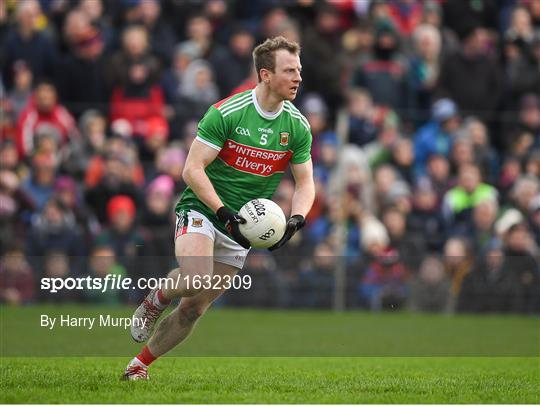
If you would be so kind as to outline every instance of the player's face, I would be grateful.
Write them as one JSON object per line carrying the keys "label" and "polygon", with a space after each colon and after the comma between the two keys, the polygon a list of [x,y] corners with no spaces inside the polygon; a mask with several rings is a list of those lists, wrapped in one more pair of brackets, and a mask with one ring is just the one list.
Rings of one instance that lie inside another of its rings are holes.
{"label": "player's face", "polygon": [[282,49],[275,52],[276,63],[275,66],[275,72],[270,75],[270,86],[271,90],[284,100],[294,100],[297,94],[300,84],[302,80],[301,75],[301,66],[299,56]]}

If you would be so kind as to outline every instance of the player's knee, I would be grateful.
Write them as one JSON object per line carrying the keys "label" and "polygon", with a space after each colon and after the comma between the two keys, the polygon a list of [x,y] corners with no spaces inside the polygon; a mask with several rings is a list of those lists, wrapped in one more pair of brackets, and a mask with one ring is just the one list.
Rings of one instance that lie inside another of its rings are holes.
{"label": "player's knee", "polygon": [[181,324],[191,324],[197,321],[205,312],[206,308],[200,305],[184,305],[186,306],[181,306],[179,311],[180,321]]}

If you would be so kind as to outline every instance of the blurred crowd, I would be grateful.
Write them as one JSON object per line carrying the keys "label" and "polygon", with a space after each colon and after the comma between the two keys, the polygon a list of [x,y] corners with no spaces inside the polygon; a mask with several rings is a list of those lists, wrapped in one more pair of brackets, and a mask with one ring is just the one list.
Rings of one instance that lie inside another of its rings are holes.
{"label": "blurred crowd", "polygon": [[[265,38],[281,35],[302,45],[303,85],[295,103],[311,124],[317,196],[305,228],[277,253],[251,252],[244,271],[254,279],[250,291],[230,291],[222,300],[227,305],[330,308],[340,296],[348,308],[395,309],[442,312],[540,312],[540,0],[394,0],[226,0],[0,0],[0,60],[1,66],[0,169],[0,301],[15,304],[42,302],[137,303],[144,293],[135,289],[123,292],[62,291],[54,294],[39,290],[40,277],[124,275],[133,278],[164,276],[175,262],[173,250],[174,204],[185,186],[180,175],[199,120],[212,102],[257,85],[250,52]],[[287,173],[273,198],[288,214],[295,183]]]}

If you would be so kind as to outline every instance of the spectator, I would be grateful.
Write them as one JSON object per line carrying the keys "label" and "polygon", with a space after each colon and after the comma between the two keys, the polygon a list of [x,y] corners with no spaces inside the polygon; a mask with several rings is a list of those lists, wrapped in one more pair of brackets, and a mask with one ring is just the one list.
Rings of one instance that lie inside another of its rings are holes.
{"label": "spectator", "polygon": [[218,88],[214,80],[214,73],[210,64],[202,60],[194,60],[188,66],[184,74],[184,79],[180,85],[178,102],[175,107],[176,109],[177,118],[183,125],[190,120],[199,120],[205,113],[209,104],[213,104],[219,100],[219,93]]}
{"label": "spectator", "polygon": [[[129,83],[130,79],[131,69],[133,65],[139,66],[141,65],[146,67],[145,77],[152,83],[156,81],[159,75],[160,65],[158,59],[153,56],[149,47],[148,31],[142,26],[138,25],[132,25],[125,28],[121,36],[121,49],[111,56],[107,67],[106,78],[111,87],[118,86],[122,87]],[[139,72],[136,76],[140,79],[143,75]]]}
{"label": "spectator", "polygon": [[[121,278],[125,277],[125,269],[117,263],[114,251],[110,246],[104,245],[97,246],[92,250],[89,262],[89,276],[94,279],[101,278],[103,281],[108,275],[112,275],[117,278]],[[114,305],[122,303],[124,300],[125,291],[118,289],[110,288],[106,290],[100,290],[88,289],[83,292],[86,300],[92,303],[99,304]]]}
{"label": "spectator", "polygon": [[410,139],[401,137],[403,138],[398,138],[392,146],[391,155],[391,163],[398,171],[400,178],[406,180],[408,184],[414,184],[415,177],[414,174],[414,162],[415,160],[413,143]]}
{"label": "spectator", "polygon": [[201,52],[197,44],[191,41],[187,41],[177,46],[174,52],[171,67],[162,75],[162,86],[167,104],[172,106],[177,103],[180,97],[180,86],[184,79],[185,73],[191,62],[201,57]]}
{"label": "spectator", "polygon": [[527,215],[530,205],[533,200],[540,192],[540,181],[536,178],[532,176],[525,175],[516,179],[511,192],[511,196],[512,202],[524,217]]}
{"label": "spectator", "polygon": [[342,190],[346,190],[350,185],[356,190],[356,198],[364,210],[371,212],[375,211],[375,186],[371,169],[366,155],[363,150],[355,145],[348,144],[342,147],[339,153],[339,158],[332,169],[330,176],[326,181],[324,177],[322,179],[325,184],[329,195],[342,195]]}
{"label": "spectator", "polygon": [[83,113],[79,120],[79,125],[81,136],[80,141],[71,143],[66,151],[63,160],[63,167],[65,171],[79,180],[84,178],[85,172],[94,158],[103,154],[105,149],[106,141],[106,133],[107,125],[106,120],[103,114],[97,110],[88,110]]}
{"label": "spectator", "polygon": [[13,114],[15,121],[17,120],[30,101],[31,99],[33,83],[33,75],[31,69],[25,61],[20,60],[14,63],[13,69],[14,73],[14,85],[12,90],[7,95],[9,106],[13,111]]}
{"label": "spectator", "polygon": [[426,251],[426,244],[425,239],[416,234],[409,231],[406,226],[406,214],[394,207],[390,207],[383,212],[382,217],[383,223],[388,232],[390,239],[389,246],[396,251],[399,256],[401,261],[408,271],[416,270],[420,265],[421,260],[425,257]]}
{"label": "spectator", "polygon": [[147,30],[141,26],[130,26],[122,33],[122,49],[112,56],[109,68],[109,80],[113,87],[110,103],[110,117],[111,123],[121,119],[126,120],[130,128],[128,136],[145,136],[147,132],[148,120],[157,117],[164,118],[164,102],[163,89],[158,85],[159,69],[159,61],[150,53],[148,34]]}
{"label": "spectator", "polygon": [[15,144],[15,143],[10,140],[0,143],[0,169],[4,169],[12,171],[20,178],[18,179],[24,179],[28,174],[29,169],[19,158]]}
{"label": "spectator", "polygon": [[115,33],[111,25],[110,20],[106,14],[103,0],[79,0],[78,7],[79,10],[101,34],[105,45],[105,49],[108,50],[111,48]]}
{"label": "spectator", "polygon": [[515,278],[518,286],[517,298],[516,299],[518,308],[511,308],[507,310],[513,311],[517,310],[524,313],[540,313],[540,276],[539,265],[532,254],[536,251],[533,238],[529,231],[525,222],[520,222],[511,225],[507,231],[503,233],[504,255],[503,270],[511,278]]}
{"label": "spectator", "polygon": [[121,177],[124,182],[140,185],[144,184],[144,172],[142,167],[139,162],[137,149],[131,139],[117,133],[117,127],[113,125],[113,136],[106,140],[104,151],[99,154],[95,154],[89,162],[85,175],[85,184],[89,189],[96,186],[103,178],[106,166],[106,162],[110,157],[120,159],[125,164],[121,173]]}
{"label": "spectator", "polygon": [[[126,270],[126,275],[132,279],[136,286],[136,282],[139,278],[148,276],[149,269],[147,261],[139,262],[141,257],[147,253],[146,248],[146,240],[135,221],[136,207],[134,202],[128,195],[118,195],[111,198],[107,204],[107,211],[108,227],[100,234],[96,237],[95,246],[106,245],[111,246],[118,261]],[[128,295],[130,302],[137,303],[142,297],[143,293],[139,288],[131,290]]]}
{"label": "spectator", "polygon": [[494,225],[498,214],[499,206],[496,200],[488,199],[481,202],[473,209],[473,228],[472,239],[474,252],[483,253],[495,237]]}
{"label": "spectator", "polygon": [[[445,194],[450,188],[452,184],[452,180],[450,177],[450,164],[445,155],[435,153],[430,155],[427,162],[427,178],[431,183],[437,195],[438,205],[442,201]],[[423,177],[419,179],[426,178]]]}
{"label": "spectator", "polygon": [[26,157],[33,151],[36,134],[41,127],[52,128],[59,137],[57,141],[60,145],[66,145],[69,141],[77,136],[77,131],[74,119],[67,109],[62,105],[58,101],[57,91],[53,83],[46,81],[42,81],[37,85],[30,102],[20,115],[17,125],[17,144],[19,153],[21,157]]}
{"label": "spectator", "polygon": [[413,34],[414,48],[414,53],[409,62],[408,77],[411,98],[408,107],[411,111],[407,114],[418,124],[425,123],[429,118],[428,114],[432,101],[434,91],[438,80],[440,69],[441,37],[439,31],[434,26],[423,24],[416,27]]}
{"label": "spectator", "polygon": [[[498,63],[488,55],[489,39],[486,29],[481,27],[475,27],[467,30],[463,37],[462,48],[460,52],[450,55],[443,61],[438,84],[438,96],[443,97],[448,97],[455,101],[463,112],[474,115],[486,122],[490,123],[493,118],[493,113],[500,100],[501,90],[501,84]],[[462,78],[468,78],[465,82]]]}
{"label": "spectator", "polygon": [[175,193],[181,193],[185,187],[185,184],[182,178],[182,173],[186,157],[185,151],[177,145],[172,145],[159,151],[156,157],[156,170],[157,174],[164,174],[170,176],[173,180],[175,184]]}
{"label": "spectator", "polygon": [[352,85],[366,88],[370,93],[375,103],[398,111],[403,112],[406,107],[408,98],[407,77],[407,67],[402,61],[398,53],[399,49],[398,37],[394,27],[390,23],[383,21],[376,22],[375,31],[374,54],[372,59],[364,64],[353,73]]}
{"label": "spectator", "polygon": [[209,19],[206,15],[200,13],[196,13],[191,15],[191,16],[185,25],[187,40],[195,43],[200,51],[201,57],[208,61],[216,59],[223,58],[226,52],[225,48],[213,39],[213,28]]}
{"label": "spectator", "polygon": [[131,20],[127,21],[128,24],[140,23],[145,27],[149,35],[149,45],[152,50],[161,60],[163,66],[170,65],[170,58],[176,42],[176,36],[172,28],[167,20],[162,18],[161,2],[157,0],[140,1],[135,10],[131,14]]}
{"label": "spectator", "polygon": [[250,73],[252,64],[252,53],[255,43],[254,35],[246,28],[241,26],[236,28],[230,36],[228,48],[226,52],[214,55],[210,60],[213,68],[221,97],[225,97],[229,95],[233,89],[239,85]]}
{"label": "spectator", "polygon": [[[62,100],[72,113],[78,118],[87,110],[92,109],[105,113],[110,91],[108,84],[104,79],[106,68],[105,43],[102,32],[91,24],[89,18],[81,16],[81,24],[69,34],[70,52],[64,59],[58,71],[59,73],[56,80]],[[70,13],[82,13],[75,10]]]}
{"label": "spectator", "polygon": [[[113,88],[110,104],[110,119],[112,124],[115,120],[126,120],[130,127],[129,135],[136,137],[145,137],[148,133],[149,121],[156,118],[164,119],[164,110],[165,106],[163,92],[153,77],[153,71],[152,61],[148,55],[140,60],[130,61],[126,68],[127,70],[124,84]],[[125,33],[126,41],[131,41],[130,37],[132,36],[142,41],[143,30],[135,27]]]}
{"label": "spectator", "polygon": [[392,165],[385,164],[378,167],[374,175],[377,206],[380,211],[384,210],[386,207],[394,205],[408,213],[410,209],[410,205],[408,201],[410,197],[410,189],[406,182],[400,179],[397,172]]}
{"label": "spectator", "polygon": [[94,211],[100,223],[105,224],[107,221],[107,207],[111,199],[117,195],[128,195],[134,202],[139,202],[139,194],[129,170],[130,163],[128,158],[124,156],[114,155],[106,157],[104,170],[102,178],[96,186],[86,191],[86,202]]}
{"label": "spectator", "polygon": [[423,179],[418,182],[413,192],[411,213],[407,217],[407,229],[415,238],[423,241],[428,252],[433,253],[441,252],[446,238],[444,219],[439,209],[437,194],[430,181],[426,179]]}
{"label": "spectator", "polygon": [[399,116],[393,111],[382,108],[379,113],[380,115],[379,130],[376,139],[365,145],[363,148],[369,160],[370,166],[374,168],[384,163],[388,163],[391,159],[392,150],[399,137]]}
{"label": "spectator", "polygon": [[33,207],[35,207],[38,211],[42,209],[52,196],[54,183],[56,179],[56,175],[57,163],[55,158],[49,154],[41,152],[32,157],[32,171],[30,177],[24,181],[21,186],[21,189],[30,200]]}
{"label": "spectator", "polygon": [[345,124],[341,126],[341,138],[352,144],[360,146],[360,147],[376,139],[377,129],[375,122],[375,111],[371,95],[365,89],[359,88],[353,88],[348,93],[348,99],[346,109],[342,116],[342,120]]}
{"label": "spectator", "polygon": [[[320,94],[321,96],[328,105],[335,106],[340,105],[343,99],[340,78],[343,62],[341,55],[339,16],[338,10],[334,6],[330,4],[321,3],[320,7],[318,8],[313,26],[306,27],[302,37],[303,48],[302,53],[303,75],[303,87],[305,92],[314,92]],[[321,65],[319,61],[331,61],[333,62]],[[333,115],[329,119],[333,121]]]}
{"label": "spectator", "polygon": [[391,249],[387,249],[377,256],[373,258],[372,262],[369,264],[365,274],[362,279],[362,284],[360,288],[360,292],[368,304],[371,310],[395,309],[403,306],[406,300],[407,294],[406,280],[407,278],[407,272],[400,260],[398,251]]}
{"label": "spectator", "polygon": [[174,263],[174,247],[171,243],[171,239],[174,233],[174,224],[171,218],[171,209],[174,190],[174,182],[172,178],[166,175],[160,175],[148,185],[145,198],[145,204],[142,212],[141,221],[141,226],[145,229],[148,234],[147,243],[147,251],[153,256],[151,270],[152,275],[156,277],[164,277],[170,269],[171,263]]}
{"label": "spectator", "polygon": [[345,66],[346,82],[350,82],[350,75],[360,66],[372,58],[373,46],[374,38],[371,25],[369,21],[360,21],[360,22],[346,31],[342,37],[342,45],[344,53]]}
{"label": "spectator", "polygon": [[491,137],[488,133],[487,127],[482,121],[475,117],[468,117],[464,120],[463,127],[463,135],[471,140],[474,151],[474,161],[478,163],[481,169],[482,177],[489,183],[494,184],[499,174],[499,158],[495,148],[491,145],[490,140]]}
{"label": "spectator", "polygon": [[464,278],[463,287],[459,295],[457,306],[457,312],[474,312],[478,313],[493,312],[504,312],[519,311],[520,305],[519,290],[519,286],[515,277],[509,269],[504,267],[504,258],[503,253],[499,244],[493,244],[488,249],[485,255],[481,259],[472,272]]}
{"label": "spectator", "polygon": [[481,5],[477,7],[476,5],[465,2],[446,2],[442,4],[443,10],[444,24],[462,38],[469,32],[470,32],[471,26],[478,24],[489,29],[495,29],[497,22],[497,3],[493,0],[484,0]]}
{"label": "spectator", "polygon": [[499,178],[497,184],[498,189],[501,194],[501,201],[506,203],[509,199],[510,192],[514,184],[518,178],[522,175],[522,171],[520,161],[517,157],[511,155],[506,157],[502,163],[500,171]]}
{"label": "spectator", "polygon": [[472,265],[472,261],[470,257],[470,248],[468,248],[466,240],[452,237],[447,240],[443,249],[444,255],[444,264],[446,273],[451,281],[451,287],[452,307],[454,307],[462,286],[463,280],[471,271]]}
{"label": "spectator", "polygon": [[25,232],[25,226],[28,222],[31,213],[35,208],[30,199],[20,188],[21,183],[15,172],[5,169],[0,169],[0,254],[5,246],[9,246],[15,241],[20,241],[24,238]]}
{"label": "spectator", "polygon": [[529,223],[531,227],[531,231],[535,239],[536,245],[540,247],[540,195],[537,195],[531,202],[529,206]]}
{"label": "spectator", "polygon": [[13,245],[3,250],[0,262],[0,302],[13,305],[23,305],[33,302],[35,298],[35,284],[34,275],[26,260],[22,249],[15,245]]}
{"label": "spectator", "polygon": [[450,302],[450,282],[445,273],[444,266],[440,259],[435,256],[427,256],[422,262],[417,275],[411,283],[409,303],[410,308],[414,311],[431,312],[445,312],[449,310]]}
{"label": "spectator", "polygon": [[511,25],[504,34],[503,43],[503,56],[505,61],[504,72],[505,85],[506,89],[504,101],[504,108],[511,112],[517,108],[519,100],[527,93],[532,92],[537,94],[540,93],[540,74],[537,69],[539,59],[534,52],[534,48],[539,41],[534,32],[534,28],[531,23],[531,16],[525,7],[517,6],[512,13]]}
{"label": "spectator", "polygon": [[38,31],[37,19],[41,13],[40,3],[37,0],[19,1],[15,11],[16,23],[6,34],[5,41],[3,42],[2,75],[5,87],[8,91],[12,89],[14,76],[13,68],[18,61],[24,61],[29,67],[36,82],[46,78],[51,78],[53,74],[56,61],[56,52],[53,42],[42,32]]}
{"label": "spectator", "polygon": [[[74,258],[70,258],[65,252],[53,250],[55,251],[50,251],[45,254],[43,260],[44,263],[42,276],[48,278],[57,278],[64,279],[75,276],[70,269],[70,262]],[[40,290],[39,294],[41,302],[45,302],[59,304],[71,303],[80,300],[82,295],[79,290],[63,288],[55,292],[51,292],[47,290]]]}
{"label": "spectator", "polygon": [[416,176],[424,176],[426,173],[426,165],[429,157],[433,154],[439,154],[448,157],[452,146],[454,136],[459,128],[460,122],[456,104],[451,99],[440,99],[432,105],[431,120],[417,131],[414,138],[414,153],[416,160]]}
{"label": "spectator", "polygon": [[472,211],[480,203],[487,200],[496,200],[498,196],[496,189],[492,186],[481,182],[481,176],[478,166],[474,164],[464,164],[459,169],[458,180],[458,184],[447,192],[444,198],[443,207],[443,212],[450,234],[455,235],[469,235],[472,216]]}
{"label": "spectator", "polygon": [[32,222],[27,234],[26,245],[26,254],[34,270],[43,275],[46,271],[47,261],[43,262],[46,255],[51,252],[59,252],[63,255],[70,258],[73,274],[80,274],[82,271],[81,257],[85,254],[85,246],[82,239],[81,231],[76,223],[72,212],[56,199],[50,199],[42,210],[32,218]]}
{"label": "spectator", "polygon": [[63,206],[72,212],[76,223],[79,229],[82,231],[85,242],[90,242],[96,235],[99,232],[100,226],[94,213],[82,204],[82,198],[76,181],[68,176],[61,176],[55,181],[54,188],[54,196]]}
{"label": "spectator", "polygon": [[533,176],[537,178],[540,178],[540,149],[537,150],[530,153],[525,164],[525,173],[530,176]]}
{"label": "spectator", "polygon": [[311,265],[302,270],[299,276],[296,286],[293,285],[294,292],[293,297],[294,303],[298,306],[303,307],[330,308],[332,305],[332,294],[334,287],[334,271],[337,254],[330,244],[321,241],[315,248]]}
{"label": "spectator", "polygon": [[[337,146],[338,142],[337,135],[329,128],[328,117],[328,109],[326,104],[322,98],[316,94],[305,94],[301,109],[309,124],[313,138],[312,149],[312,158],[315,164],[322,163],[323,166],[329,169],[334,165],[337,158]],[[324,147],[322,144],[335,148],[335,158],[327,157],[332,152],[325,151],[324,163],[321,162],[323,153],[322,151]]]}
{"label": "spectator", "polygon": [[440,3],[436,0],[428,0],[424,2],[424,10],[422,22],[434,27],[439,31],[441,39],[441,47],[442,55],[445,56],[453,53],[459,49],[459,41],[455,32],[455,31],[443,25],[443,11]]}
{"label": "spectator", "polygon": [[288,293],[282,279],[282,277],[272,257],[267,253],[256,251],[251,254],[246,261],[246,263],[244,275],[251,277],[251,288],[242,290],[232,289],[228,291],[224,298],[225,303],[229,305],[242,307],[246,306],[253,307],[273,308],[286,306]]}
{"label": "spectator", "polygon": [[475,164],[475,157],[473,144],[470,138],[464,135],[459,135],[455,137],[455,138],[450,151],[450,157],[451,171],[452,175],[456,175],[461,167],[468,164]]}

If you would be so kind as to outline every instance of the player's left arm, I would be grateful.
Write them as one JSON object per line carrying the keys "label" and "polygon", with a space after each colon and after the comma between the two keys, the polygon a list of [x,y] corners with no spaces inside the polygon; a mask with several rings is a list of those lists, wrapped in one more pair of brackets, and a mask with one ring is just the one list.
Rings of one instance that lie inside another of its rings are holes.
{"label": "player's left arm", "polygon": [[287,222],[285,233],[281,239],[276,244],[269,248],[270,252],[281,247],[299,230],[305,225],[305,218],[309,212],[313,204],[315,196],[315,188],[313,178],[313,166],[310,158],[307,162],[296,164],[291,164],[291,169],[295,182],[295,191],[292,200],[291,216]]}
{"label": "player's left arm", "polygon": [[313,169],[312,160],[310,159],[302,164],[291,164],[291,169],[295,182],[295,191],[293,195],[292,201],[291,216],[300,215],[305,218],[309,212],[313,204],[315,196],[315,189],[313,177]]}

